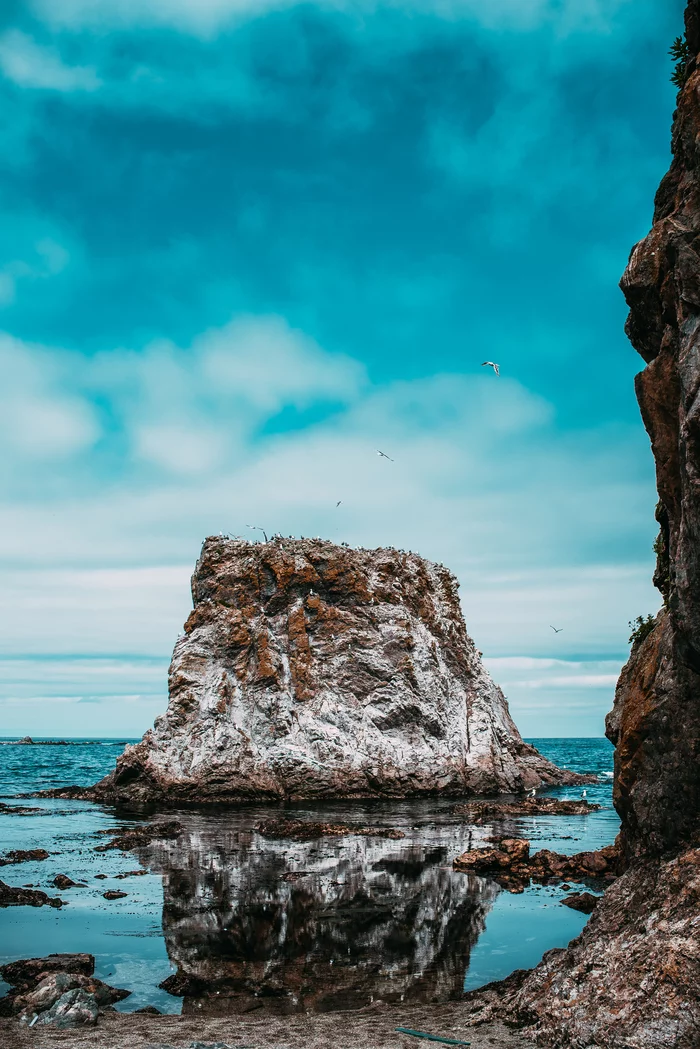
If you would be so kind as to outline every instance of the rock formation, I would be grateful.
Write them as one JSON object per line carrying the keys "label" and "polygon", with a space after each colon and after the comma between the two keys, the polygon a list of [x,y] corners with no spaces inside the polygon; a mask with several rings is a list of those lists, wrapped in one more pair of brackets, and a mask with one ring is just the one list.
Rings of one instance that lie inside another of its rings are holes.
{"label": "rock formation", "polygon": [[11,985],[10,992],[0,1000],[0,1016],[17,1016],[20,1023],[39,1026],[76,1027],[96,1024],[99,1012],[130,996],[131,991],[115,988],[94,977],[94,956],[86,954],[54,954],[47,957],[20,960],[0,967],[0,977]]}
{"label": "rock formation", "polygon": [[614,708],[607,720],[607,734],[616,747],[614,801],[622,820],[620,843],[628,869],[607,891],[583,933],[564,951],[550,952],[533,972],[516,974],[504,985],[469,997],[481,1020],[497,1012],[528,1029],[539,1045],[563,1047],[610,1046],[643,1049],[694,1049],[700,1044],[700,670],[700,61],[700,0],[689,0],[686,12],[687,61],[678,69],[683,79],[673,129],[673,162],[657,193],[653,229],[633,250],[621,284],[630,308],[626,331],[647,365],[636,379],[637,396],[655,459],[659,499],[656,516],[660,526],[655,580],[665,603],[649,635],[634,645],[617,687]]}
{"label": "rock formation", "polygon": [[544,784],[582,781],[575,774],[562,772],[523,741],[510,716],[504,695],[487,674],[463,621],[454,576],[443,567],[394,549],[358,550],[317,540],[276,539],[260,544],[218,537],[206,539],[192,579],[194,608],[176,645],[169,674],[169,708],[137,746],[127,747],[114,773],[95,787],[94,796],[113,799],[211,802],[247,799],[292,799],[335,796],[356,797],[515,792]]}

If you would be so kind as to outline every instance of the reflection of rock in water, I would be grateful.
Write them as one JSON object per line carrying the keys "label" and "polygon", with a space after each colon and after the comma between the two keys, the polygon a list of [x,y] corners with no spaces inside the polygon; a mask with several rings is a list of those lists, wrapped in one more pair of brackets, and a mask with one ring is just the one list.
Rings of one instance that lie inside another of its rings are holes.
{"label": "reflection of rock in water", "polygon": [[269,842],[252,833],[217,829],[216,833],[192,832],[177,844],[155,843],[148,851],[151,867],[162,865],[164,876],[164,931],[169,956],[179,969],[170,987],[185,996],[183,1011],[212,1014],[260,1009],[278,1013],[358,1008],[374,1000],[444,1001],[460,997],[471,948],[479,937],[498,888],[476,877],[457,876],[446,867],[450,846],[406,845],[384,840],[352,838],[339,842]]}

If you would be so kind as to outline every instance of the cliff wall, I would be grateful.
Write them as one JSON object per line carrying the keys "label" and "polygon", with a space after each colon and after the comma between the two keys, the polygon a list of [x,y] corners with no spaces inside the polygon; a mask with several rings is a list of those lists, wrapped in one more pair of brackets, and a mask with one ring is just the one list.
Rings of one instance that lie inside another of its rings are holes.
{"label": "cliff wall", "polygon": [[647,363],[634,384],[655,460],[659,500],[656,515],[660,525],[656,581],[665,602],[652,635],[634,650],[619,682],[614,709],[608,720],[608,735],[616,745],[615,801],[623,820],[623,841],[630,856],[657,854],[691,840],[699,829],[700,813],[700,73],[696,57],[700,48],[700,1],[691,0],[686,11],[686,38],[691,58],[687,64],[685,83],[679,93],[672,134],[673,161],[657,192],[652,230],[633,250],[621,285],[630,308],[626,330],[635,348]]}
{"label": "cliff wall", "polygon": [[357,550],[317,540],[274,539],[263,544],[219,538],[206,539],[192,581],[194,609],[175,648],[170,670],[168,711],[138,745],[126,749],[114,774],[97,786],[97,795],[120,799],[204,802],[337,796],[356,797],[520,791],[543,783],[576,782],[580,777],[560,771],[523,741],[510,716],[505,698],[489,676],[465,628],[454,576],[443,567],[393,549]]}

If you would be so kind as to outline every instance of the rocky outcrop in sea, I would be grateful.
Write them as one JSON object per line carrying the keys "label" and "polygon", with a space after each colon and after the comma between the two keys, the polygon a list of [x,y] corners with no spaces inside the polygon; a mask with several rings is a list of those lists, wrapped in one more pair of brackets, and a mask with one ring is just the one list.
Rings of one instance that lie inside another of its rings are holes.
{"label": "rocky outcrop in sea", "polygon": [[193,610],[175,647],[170,669],[168,710],[136,746],[127,747],[114,772],[93,789],[93,796],[111,799],[213,802],[339,797],[398,797],[411,795],[516,792],[546,784],[581,782],[583,778],[559,769],[521,739],[503,694],[487,673],[462,618],[456,578],[444,567],[395,549],[362,550],[318,540],[275,539],[261,544],[214,536],[206,540],[192,579]]}
{"label": "rocky outcrop in sea", "polygon": [[659,531],[655,582],[663,597],[663,607],[645,636],[640,632],[618,682],[613,712],[607,718],[607,735],[615,745],[614,801],[622,821],[620,848],[626,870],[606,892],[582,934],[566,950],[549,952],[535,971],[515,974],[503,983],[468,997],[480,1021],[499,1015],[523,1027],[538,1044],[551,1047],[628,1046],[638,1049],[696,1049],[700,1042],[700,666],[700,63],[700,0],[689,0],[685,17],[688,60],[679,63],[681,85],[673,128],[673,162],[658,190],[652,230],[633,250],[621,284],[630,308],[626,331],[647,365],[636,378],[636,392],[656,463]]}

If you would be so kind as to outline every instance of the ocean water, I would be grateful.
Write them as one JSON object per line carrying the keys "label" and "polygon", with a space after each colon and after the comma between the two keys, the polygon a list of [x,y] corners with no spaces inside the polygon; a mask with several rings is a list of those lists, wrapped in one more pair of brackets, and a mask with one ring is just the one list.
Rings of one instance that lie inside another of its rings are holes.
{"label": "ocean water", "polygon": [[[451,862],[462,850],[481,845],[494,829],[472,827],[454,814],[454,800],[431,799],[395,802],[336,802],[175,812],[185,831],[177,841],[158,841],[135,852],[94,852],[105,839],[96,832],[144,818],[87,802],[34,799],[38,814],[19,816],[0,812],[0,849],[43,847],[52,855],[45,861],[3,867],[0,877],[11,885],[33,885],[69,902],[63,909],[19,907],[0,909],[0,962],[58,951],[88,951],[96,956],[96,975],[133,992],[117,1007],[126,1012],[150,1003],[167,1013],[320,1010],[357,1007],[375,1000],[445,1001],[519,968],[533,966],[548,948],[567,945],[589,919],[559,903],[564,893],[558,886],[532,886],[517,896],[501,890],[493,880],[453,872]],[[612,843],[620,825],[611,803],[613,749],[605,739],[543,739],[530,741],[557,764],[599,776],[599,783],[587,788],[589,800],[602,804],[601,811],[584,816],[517,819],[506,824],[506,833],[531,839],[532,845],[569,853]],[[73,741],[67,746],[0,746],[0,801],[59,784],[91,784],[112,769],[127,740]],[[282,811],[297,818],[397,828],[406,835],[402,840],[355,836],[298,843],[265,839],[254,830],[258,822]],[[184,999],[166,994],[157,984],[175,971],[217,983],[222,995],[202,998],[194,984]],[[86,886],[58,892],[50,883],[59,871]],[[101,894],[116,887],[128,894],[122,901],[106,901]],[[580,789],[554,788],[547,794],[577,798]],[[142,876],[116,877],[137,869],[149,872]]]}

